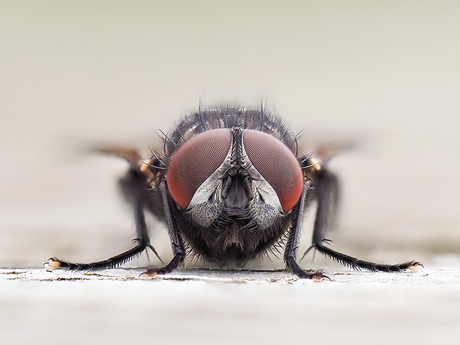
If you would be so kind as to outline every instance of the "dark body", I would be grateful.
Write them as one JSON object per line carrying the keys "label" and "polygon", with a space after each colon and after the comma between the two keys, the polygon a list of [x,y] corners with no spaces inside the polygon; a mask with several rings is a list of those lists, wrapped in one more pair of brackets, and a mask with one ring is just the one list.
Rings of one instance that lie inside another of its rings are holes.
{"label": "dark body", "polygon": [[316,217],[311,247],[346,265],[356,268],[394,272],[422,265],[413,261],[394,265],[378,264],[360,260],[335,251],[326,246],[326,231],[338,194],[337,178],[327,168],[327,163],[333,152],[323,148],[311,153],[299,155],[297,140],[280,118],[266,112],[262,106],[260,110],[233,107],[216,107],[188,115],[171,131],[164,135],[163,153],[153,152],[149,160],[144,161],[136,151],[119,148],[106,149],[102,151],[123,157],[131,164],[127,174],[120,182],[124,196],[133,207],[137,232],[137,245],[128,251],[103,261],[86,264],[72,263],[53,258],[46,263],[48,267],[78,270],[91,270],[118,266],[148,248],[156,252],[150,243],[143,211],[148,210],[167,226],[174,256],[171,262],[164,267],[147,269],[146,275],[164,274],[172,271],[184,262],[186,255],[186,245],[195,253],[222,267],[232,265],[244,265],[249,259],[262,255],[275,246],[283,246],[286,267],[300,277],[322,280],[326,277],[320,272],[307,272],[301,269],[296,260],[298,245],[303,217],[310,200],[317,199]]}

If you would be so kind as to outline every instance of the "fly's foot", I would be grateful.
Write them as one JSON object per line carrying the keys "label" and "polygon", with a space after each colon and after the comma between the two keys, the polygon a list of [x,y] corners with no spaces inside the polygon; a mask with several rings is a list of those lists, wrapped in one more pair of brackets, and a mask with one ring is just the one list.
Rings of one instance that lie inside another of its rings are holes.
{"label": "fly's foot", "polygon": [[170,267],[166,266],[165,267],[155,268],[150,268],[145,271],[146,272],[141,273],[139,277],[142,278],[151,279],[156,277],[159,275],[167,274],[172,272],[172,270]]}
{"label": "fly's foot", "polygon": [[50,258],[42,264],[48,270],[53,270],[61,268],[65,267],[64,266],[60,260],[54,257]]}
{"label": "fly's foot", "polygon": [[307,272],[302,270],[300,271],[296,271],[295,273],[299,278],[306,279],[310,279],[316,282],[321,282],[327,280],[331,281],[331,280],[328,276],[324,275],[321,271],[309,272]]}
{"label": "fly's foot", "polygon": [[158,274],[157,270],[155,269],[149,269],[139,275],[139,278],[144,279],[150,279],[155,278]]}
{"label": "fly's foot", "polygon": [[414,261],[412,261],[407,264],[407,269],[411,270],[412,271],[416,271],[420,270],[425,266],[422,263]]}
{"label": "fly's foot", "polygon": [[185,254],[182,252],[178,252],[180,253],[176,253],[170,263],[163,267],[155,268],[150,268],[148,269],[140,275],[140,278],[153,278],[157,276],[157,275],[161,275],[170,273],[177,268],[183,265],[184,264],[184,260]]}
{"label": "fly's foot", "polygon": [[327,280],[331,281],[331,279],[327,276],[322,273],[323,272],[318,271],[317,272],[311,273],[310,279],[311,279],[316,282],[321,282]]}

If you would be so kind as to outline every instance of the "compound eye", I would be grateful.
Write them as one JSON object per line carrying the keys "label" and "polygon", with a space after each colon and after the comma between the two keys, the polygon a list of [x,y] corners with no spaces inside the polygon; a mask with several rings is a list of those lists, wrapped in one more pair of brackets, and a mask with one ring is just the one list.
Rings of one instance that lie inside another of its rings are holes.
{"label": "compound eye", "polygon": [[296,205],[301,195],[304,181],[302,172],[299,164],[295,156],[286,145],[274,137],[266,133],[254,130],[246,130],[243,135],[243,142],[246,153],[253,166],[265,179],[273,188],[277,194],[284,211],[288,212]]}
{"label": "compound eye", "polygon": [[231,133],[229,129],[216,129],[203,132],[191,138],[178,149],[172,157],[167,173],[167,177],[168,187],[172,197],[179,207],[186,209],[198,188],[224,161],[230,149],[232,141]]}

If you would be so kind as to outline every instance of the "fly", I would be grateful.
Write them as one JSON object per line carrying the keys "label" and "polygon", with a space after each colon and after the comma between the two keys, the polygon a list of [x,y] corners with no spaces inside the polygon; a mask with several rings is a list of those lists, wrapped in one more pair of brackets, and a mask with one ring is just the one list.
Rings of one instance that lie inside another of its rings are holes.
{"label": "fly", "polygon": [[259,257],[276,246],[284,246],[284,261],[288,269],[299,277],[317,280],[330,279],[321,272],[306,272],[296,261],[302,222],[310,202],[316,199],[317,207],[312,242],[308,250],[314,249],[346,266],[374,271],[397,272],[422,266],[420,262],[412,261],[399,264],[381,264],[360,260],[329,248],[326,236],[327,228],[338,193],[338,182],[335,174],[326,167],[332,153],[323,149],[312,153],[298,154],[297,139],[280,118],[267,112],[262,106],[260,110],[232,107],[218,107],[193,113],[187,116],[163,137],[163,152],[153,152],[151,157],[144,161],[135,150],[112,148],[101,151],[124,158],[129,164],[128,173],[119,181],[124,195],[133,208],[137,234],[135,246],[127,251],[103,261],[88,263],[74,263],[51,258],[44,264],[49,268],[61,268],[71,270],[97,270],[117,267],[150,248],[158,256],[150,242],[144,212],[150,212],[167,227],[174,257],[166,266],[148,268],[144,274],[148,276],[170,273],[184,263],[187,253],[186,248],[222,267],[227,266],[241,265],[254,258]]}

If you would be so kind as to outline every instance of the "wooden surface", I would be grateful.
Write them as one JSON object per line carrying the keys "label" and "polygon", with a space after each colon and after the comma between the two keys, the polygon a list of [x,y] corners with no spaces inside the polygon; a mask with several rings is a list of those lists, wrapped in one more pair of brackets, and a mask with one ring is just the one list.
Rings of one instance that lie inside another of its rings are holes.
{"label": "wooden surface", "polygon": [[430,344],[438,342],[445,344],[457,344],[460,333],[458,326],[460,315],[460,266],[445,269],[428,268],[415,272],[392,274],[361,272],[339,269],[327,270],[333,281],[317,282],[302,280],[284,272],[249,272],[202,270],[187,270],[151,280],[139,279],[140,269],[126,270],[120,269],[86,274],[58,271],[48,272],[42,269],[0,269],[0,339],[3,344],[97,344],[101,343],[120,344],[132,343],[185,344],[255,344],[303,343],[326,344]]}

